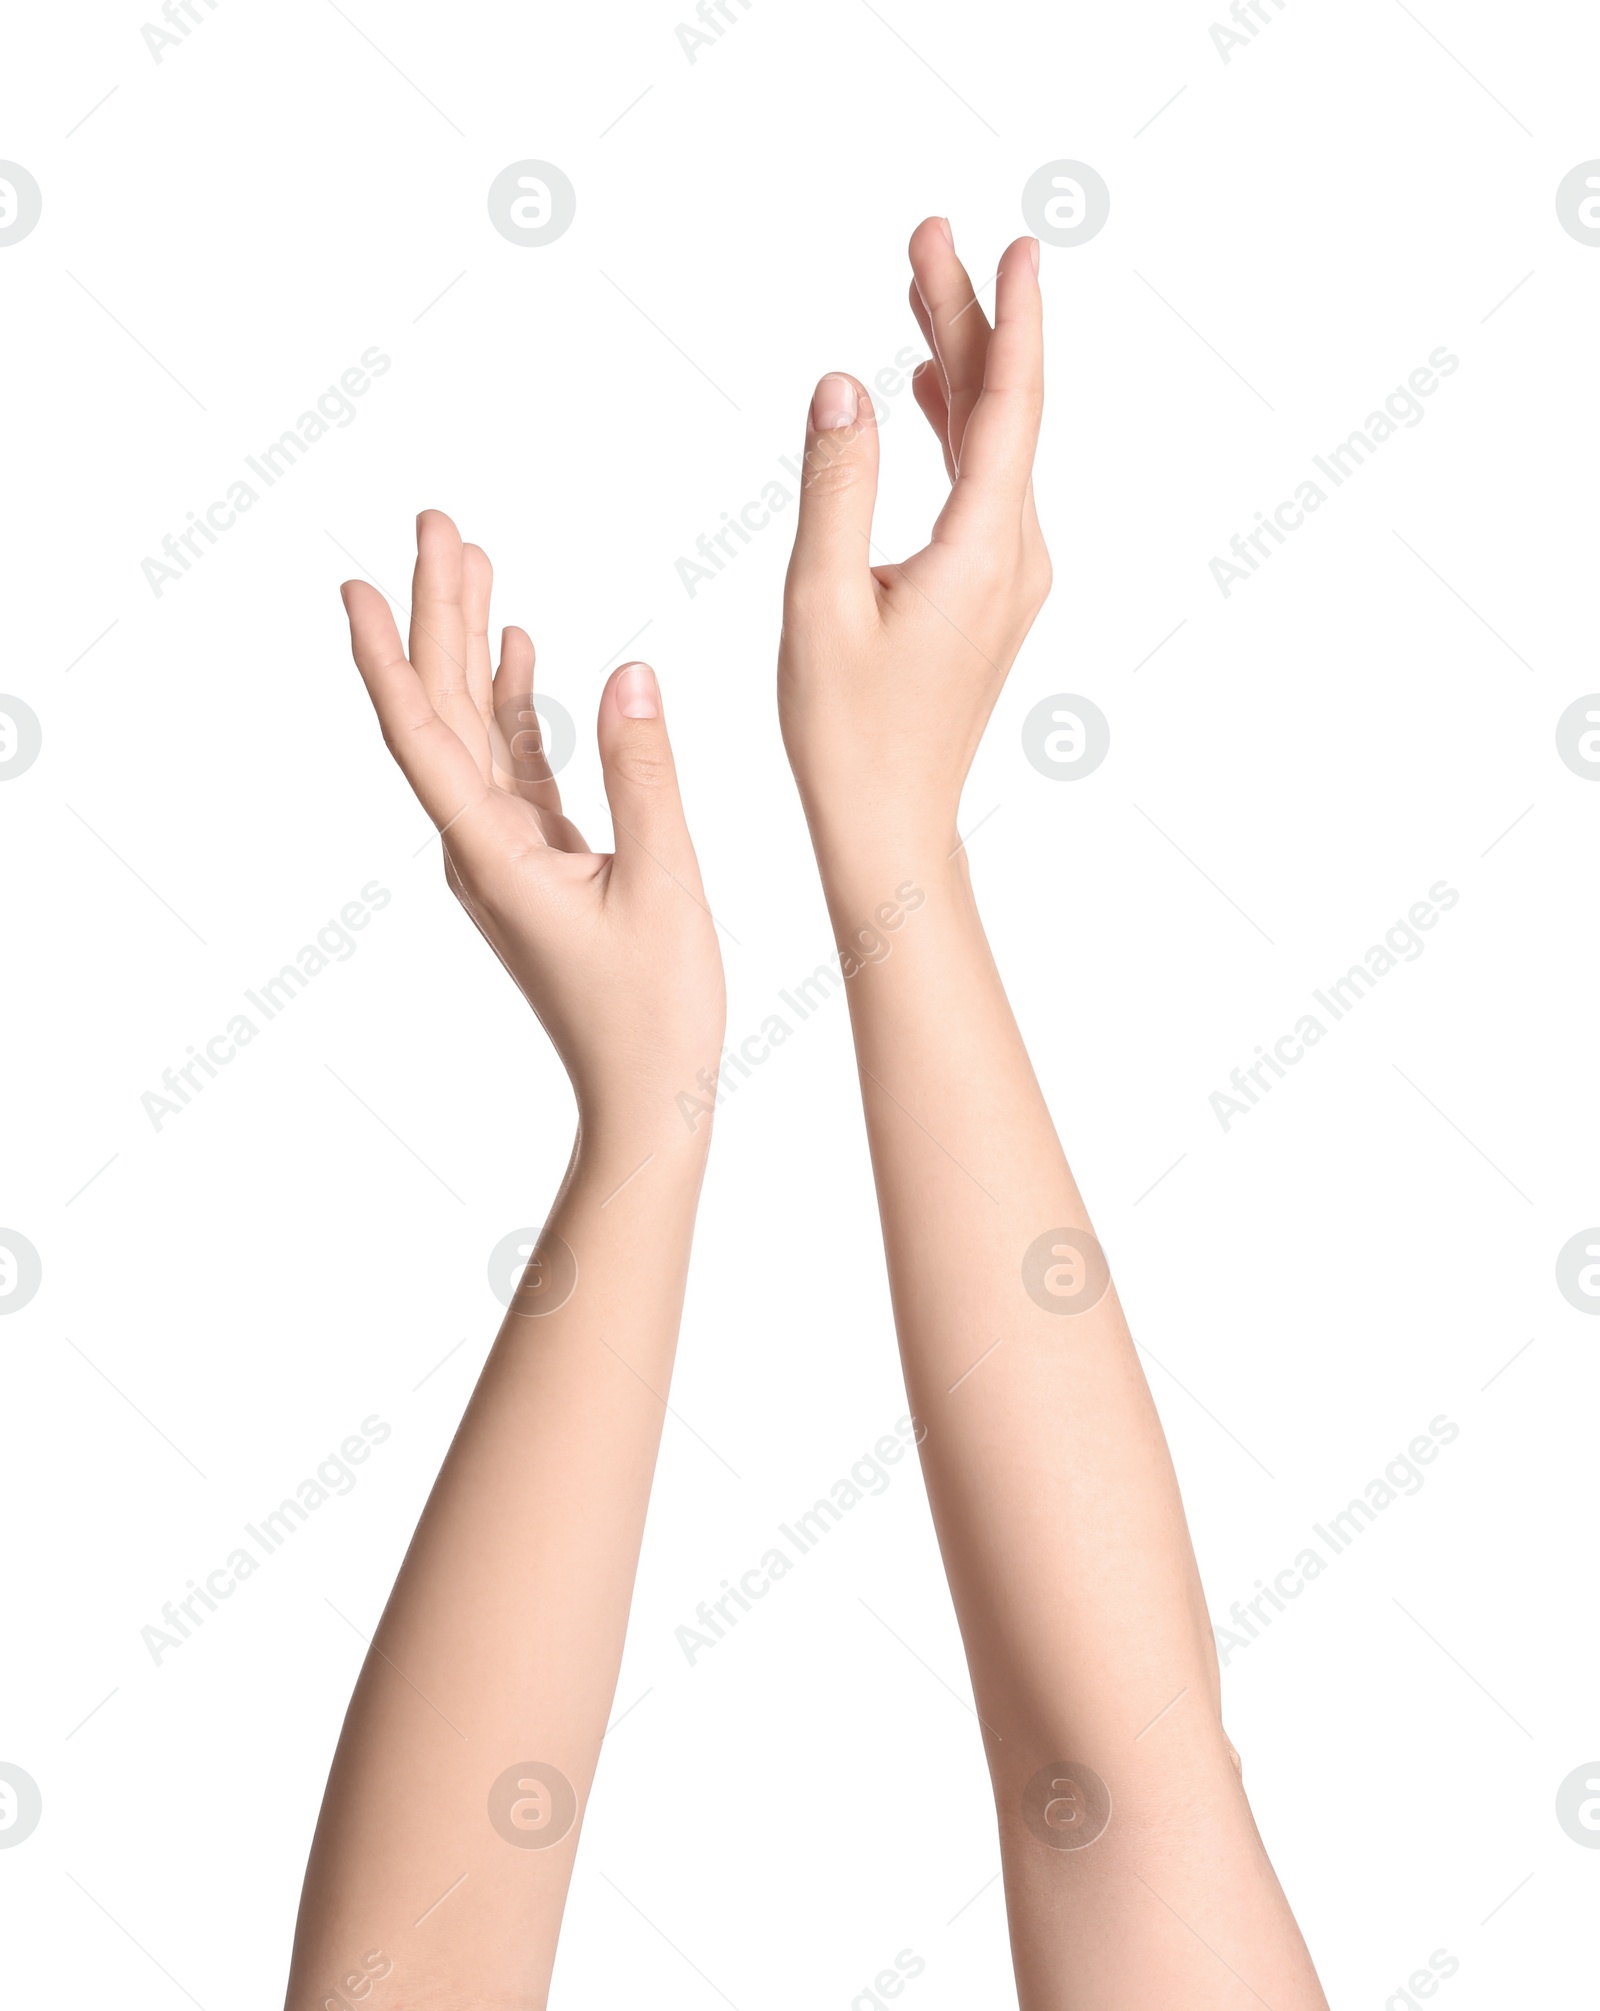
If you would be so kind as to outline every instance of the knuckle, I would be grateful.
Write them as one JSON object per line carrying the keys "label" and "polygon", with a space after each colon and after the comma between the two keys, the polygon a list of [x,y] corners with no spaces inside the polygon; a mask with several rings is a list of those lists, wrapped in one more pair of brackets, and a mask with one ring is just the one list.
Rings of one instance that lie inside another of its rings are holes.
{"label": "knuckle", "polygon": [[832,612],[838,600],[838,585],[831,571],[817,564],[802,564],[798,562],[791,566],[785,585],[784,602],[786,615],[801,623],[812,622]]}
{"label": "knuckle", "polygon": [[869,473],[866,458],[858,447],[865,427],[858,423],[833,434],[819,437],[805,452],[801,485],[803,495],[843,493],[856,485]]}
{"label": "knuckle", "polygon": [[673,778],[672,762],[664,753],[651,747],[634,745],[624,747],[619,754],[615,769],[620,778],[631,786],[648,789],[660,789],[670,785]]}
{"label": "knuckle", "polygon": [[847,495],[857,488],[865,478],[865,470],[853,459],[819,460],[814,466],[808,463],[802,486],[803,501],[831,500]]}
{"label": "knuckle", "polygon": [[970,555],[964,570],[969,588],[986,597],[990,597],[1009,592],[1016,578],[1016,567],[1010,556],[997,548],[994,541],[985,539]]}
{"label": "knuckle", "polygon": [[830,651],[858,647],[867,631],[867,615],[872,603],[858,581],[853,582],[836,564],[815,564],[792,567],[785,587],[782,615],[782,635],[787,642],[808,638]]}

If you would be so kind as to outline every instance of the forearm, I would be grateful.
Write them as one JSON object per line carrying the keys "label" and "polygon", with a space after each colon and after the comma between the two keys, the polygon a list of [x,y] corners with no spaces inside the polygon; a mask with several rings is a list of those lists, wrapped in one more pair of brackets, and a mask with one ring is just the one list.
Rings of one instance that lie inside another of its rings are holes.
{"label": "forearm", "polygon": [[[425,1508],[356,1688],[337,1751],[307,1874],[287,2011],[310,2011],[370,1949],[394,1963],[380,2001],[390,2011],[437,2003],[527,2007],[543,2005],[579,1829],[615,1687],[679,1322],[705,1144],[660,1133],[645,1139],[624,1124],[582,1138],[545,1233],[550,1294],[566,1290],[565,1245],[577,1267],[569,1297],[542,1315],[536,1278],[515,1298]],[[502,1775],[528,1761],[556,1771],[523,1791]],[[569,1822],[562,1781],[569,1783],[578,1818]]]}
{"label": "forearm", "polygon": [[[910,1395],[928,1434],[922,1448],[929,1488],[984,1715],[1005,1738],[1056,1728],[1111,1735],[1132,1715],[1129,1737],[1186,1681],[1212,1695],[1210,1638],[1170,1459],[1113,1289],[1083,1312],[1046,1293],[1052,1312],[1030,1298],[1023,1276],[1026,1254],[1046,1230],[1090,1227],[988,948],[962,854],[932,845],[867,859],[823,851],[831,913],[843,942],[890,888],[912,881],[925,897],[891,938],[889,954],[859,970],[848,988],[894,1303]],[[1178,1678],[1139,1718],[1145,1698],[1103,1681],[1081,1647],[1090,1628],[1103,1654],[1123,1629],[1154,1684]],[[1118,1591],[1106,1596],[1108,1566]]]}
{"label": "forearm", "polygon": [[[922,1460],[994,1779],[1022,2006],[1228,2004],[1238,1982],[1179,1922],[1203,1921],[1271,2002],[1287,2009],[1321,2004],[1314,1977],[1256,1835],[1221,1726],[1209,1624],[1168,1449],[1113,1286],[1093,1261],[1089,1218],[1059,1144],[983,934],[962,854],[848,849],[819,843],[835,927],[845,943],[885,889],[911,880],[927,897],[848,986],[907,1393],[923,1428]],[[1083,1767],[1103,1781],[1113,1814],[1100,1836],[1101,1810]]]}
{"label": "forearm", "polygon": [[1052,584],[1031,481],[1044,392],[1039,242],[1013,242],[996,268],[991,328],[945,219],[928,218],[913,235],[911,307],[933,356],[913,374],[914,395],[939,441],[952,487],[925,546],[902,563],[883,563],[871,535],[879,440],[860,380],[830,373],[814,391],[778,675],[785,741],[804,801],[846,974],[897,1327],[936,1527],[961,1625],[994,1782],[1018,1986],[1024,2011],[1220,2011],[1247,1991],[1285,2011],[1313,2011],[1323,2000],[1254,1828],[1219,1720],[1215,1658],[1184,1516],[1161,1429],[1097,1241],[1050,1121],[978,920],[953,820],[998,692]]}

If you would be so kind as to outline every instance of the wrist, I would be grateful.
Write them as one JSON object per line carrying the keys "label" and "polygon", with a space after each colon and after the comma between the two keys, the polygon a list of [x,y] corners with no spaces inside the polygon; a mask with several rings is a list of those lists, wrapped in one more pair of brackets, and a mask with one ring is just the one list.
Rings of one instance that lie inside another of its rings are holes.
{"label": "wrist", "polygon": [[922,831],[904,824],[892,830],[868,830],[858,825],[847,833],[812,834],[819,874],[840,947],[864,930],[898,926],[893,910],[913,911],[929,900],[968,892],[967,857],[951,822],[950,826]]}
{"label": "wrist", "polygon": [[924,881],[937,875],[959,844],[953,812],[918,808],[913,812],[891,801],[863,801],[858,798],[843,808],[823,807],[803,798],[815,858],[825,887],[849,890],[856,899],[882,897],[908,875]]}
{"label": "wrist", "polygon": [[619,1182],[647,1161],[655,1170],[700,1181],[710,1146],[717,1060],[716,1056],[697,1073],[684,1067],[681,1080],[663,1078],[640,1084],[613,1080],[602,1085],[587,1085],[579,1091],[575,1166],[602,1179],[614,1175]]}

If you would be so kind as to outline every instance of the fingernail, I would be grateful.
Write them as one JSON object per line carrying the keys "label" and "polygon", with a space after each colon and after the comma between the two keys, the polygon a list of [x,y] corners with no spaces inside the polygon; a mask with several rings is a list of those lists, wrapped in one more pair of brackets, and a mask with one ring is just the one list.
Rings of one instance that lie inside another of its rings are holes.
{"label": "fingernail", "polygon": [[1029,251],[1034,273],[1038,274],[1040,263],[1040,241],[1036,238],[1031,238],[1029,242]]}
{"label": "fingernail", "polygon": [[953,232],[948,218],[942,216],[936,220],[948,244],[953,248]]}
{"label": "fingernail", "polygon": [[657,681],[651,668],[641,661],[624,666],[618,679],[617,696],[620,711],[624,717],[635,719],[656,718],[659,713]]}
{"label": "fingernail", "polygon": [[812,403],[812,427],[816,432],[827,432],[851,425],[856,421],[858,406],[856,387],[849,378],[831,373],[818,383]]}

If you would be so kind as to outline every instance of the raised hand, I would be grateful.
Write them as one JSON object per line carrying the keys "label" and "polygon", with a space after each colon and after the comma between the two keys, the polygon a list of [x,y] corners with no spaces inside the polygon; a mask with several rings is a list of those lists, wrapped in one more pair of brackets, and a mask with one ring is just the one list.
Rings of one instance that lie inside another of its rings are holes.
{"label": "raised hand", "polygon": [[832,373],[819,383],[810,411],[799,521],[786,590],[778,695],[785,741],[825,869],[831,852],[889,842],[898,856],[952,845],[961,787],[1005,677],[1051,586],[1051,568],[1033,503],[1032,466],[1043,402],[1041,309],[1035,241],[1021,238],[1005,251],[996,277],[996,320],[992,328],[942,219],[928,219],[911,237],[912,308],[933,355],[914,375],[914,393],[940,442],[952,488],[925,547],[903,563],[891,562],[871,539],[880,447],[869,395],[856,378]]}
{"label": "raised hand", "polygon": [[354,655],[391,752],[441,834],[448,883],[543,1022],[571,1076],[585,1128],[672,1112],[672,1098],[719,1058],[723,1016],[721,960],[683,812],[655,674],[641,662],[623,666],[608,680],[599,705],[598,742],[615,834],[615,853],[593,853],[564,812],[533,713],[534,646],[522,628],[504,629],[499,667],[492,670],[489,642],[490,560],[442,512],[419,515],[409,658],[383,595],[361,581],[343,587]]}
{"label": "raised hand", "polygon": [[[420,517],[409,658],[381,596],[360,582],[344,587],[355,655],[392,753],[441,832],[449,883],[548,1029],[573,1079],[579,1105],[578,1144],[538,1242],[552,1265],[529,1263],[424,1510],[357,1684],[334,1760],[303,1891],[286,2011],[320,2011],[393,1971],[394,2005],[544,2005],[565,1897],[612,1700],[675,1349],[710,1126],[685,1127],[674,1099],[719,1059],[723,1017],[721,962],[683,815],[654,675],[638,663],[613,674],[599,702],[599,746],[616,835],[615,854],[591,853],[565,814],[533,718],[533,646],[522,630],[506,629],[498,672],[490,674],[488,559],[436,511]],[[523,1797],[525,1779],[549,1790],[542,1805]],[[512,1080],[507,1113],[526,1108]]]}
{"label": "raised hand", "polygon": [[1257,1834],[1221,1718],[1219,1670],[1173,1468],[1108,1265],[1062,1151],[985,938],[956,822],[962,786],[998,692],[1051,583],[1030,481],[1043,397],[1037,247],[1024,239],[1002,257],[991,332],[942,223],[931,219],[912,238],[913,306],[934,355],[915,377],[916,396],[941,442],[952,487],[926,547],[898,566],[870,544],[878,443],[866,394],[854,378],[825,377],[813,398],[800,522],[788,582],[778,690],[783,724],[841,951],[894,893],[901,918],[891,954],[852,959],[848,995],[903,1368],[929,1497],[988,1747],[1021,2011],[1116,2005],[1120,2011],[1229,2011],[1248,2001],[1287,2011],[1327,2011],[1321,1988]]}

